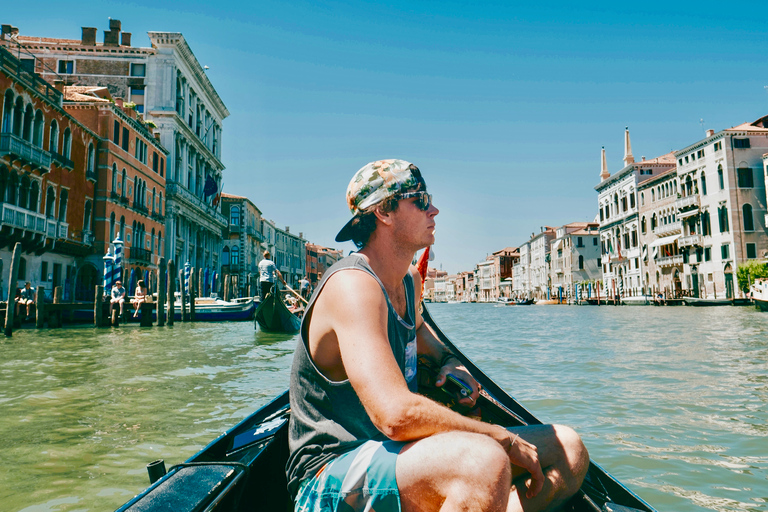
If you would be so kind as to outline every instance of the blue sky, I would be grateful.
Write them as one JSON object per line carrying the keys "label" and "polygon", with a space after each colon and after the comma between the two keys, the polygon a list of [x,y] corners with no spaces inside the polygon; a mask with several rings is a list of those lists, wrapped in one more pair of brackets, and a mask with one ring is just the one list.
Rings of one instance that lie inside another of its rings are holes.
{"label": "blue sky", "polygon": [[146,31],[182,32],[231,113],[223,132],[224,191],[250,197],[267,217],[318,244],[350,250],[351,243],[337,244],[332,239],[349,216],[343,194],[354,171],[371,160],[396,157],[412,161],[422,169],[438,208],[434,265],[450,272],[472,269],[492,251],[522,243],[539,227],[595,218],[601,146],[605,146],[611,173],[622,168],[624,126],[630,127],[634,156],[652,158],[700,140],[708,128],[719,130],[768,115],[768,39],[765,32],[768,3],[725,4],[711,1],[628,4],[616,2],[582,4],[555,2],[542,6],[510,2],[215,2],[120,2],[107,0],[76,9],[64,2],[4,2],[0,22],[17,26],[22,34],[79,39],[81,26],[98,27],[101,42],[110,17],[121,20],[124,31],[133,32],[133,46],[149,46]]}

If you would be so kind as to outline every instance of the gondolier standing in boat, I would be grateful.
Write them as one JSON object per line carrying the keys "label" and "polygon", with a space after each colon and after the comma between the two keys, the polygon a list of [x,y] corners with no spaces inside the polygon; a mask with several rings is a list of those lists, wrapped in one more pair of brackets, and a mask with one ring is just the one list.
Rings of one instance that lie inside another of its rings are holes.
{"label": "gondolier standing in boat", "polygon": [[281,272],[277,268],[275,264],[271,259],[271,255],[269,251],[265,251],[263,254],[263,258],[258,265],[260,276],[260,281],[261,295],[262,301],[269,291],[270,292],[277,276],[284,285],[286,283],[282,276]]}
{"label": "gondolier standing in boat", "polygon": [[460,510],[475,511],[547,510],[556,508],[578,491],[588,467],[588,454],[578,435],[566,426],[540,425],[507,429],[466,417],[416,393],[416,355],[428,358],[440,369],[436,384],[441,387],[449,375],[467,383],[473,392],[459,403],[471,409],[479,395],[478,384],[423,321],[417,307],[421,297],[421,278],[411,263],[415,252],[434,243],[436,209],[418,167],[402,160],[382,160],[365,165],[354,176],[347,189],[347,202],[354,217],[338,233],[336,241],[353,240],[360,250],[338,262],[325,273],[307,307],[293,363],[290,387],[291,416],[289,432],[290,457],[286,468],[290,492],[296,496],[295,511],[337,510],[414,511]]}

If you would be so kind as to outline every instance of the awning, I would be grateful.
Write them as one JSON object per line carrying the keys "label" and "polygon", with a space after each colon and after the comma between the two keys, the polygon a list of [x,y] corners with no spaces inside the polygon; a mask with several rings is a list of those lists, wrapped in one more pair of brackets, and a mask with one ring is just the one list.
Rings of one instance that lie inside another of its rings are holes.
{"label": "awning", "polygon": [[650,247],[659,247],[665,245],[670,244],[677,240],[681,235],[679,234],[669,236],[660,238],[654,241],[650,245]]}
{"label": "awning", "polygon": [[699,214],[701,212],[697,209],[693,209],[695,210],[689,210],[681,212],[678,212],[676,216],[678,220],[681,219],[694,216]]}
{"label": "awning", "polygon": [[551,246],[550,250],[557,250],[559,247],[562,241],[562,239],[556,239]]}

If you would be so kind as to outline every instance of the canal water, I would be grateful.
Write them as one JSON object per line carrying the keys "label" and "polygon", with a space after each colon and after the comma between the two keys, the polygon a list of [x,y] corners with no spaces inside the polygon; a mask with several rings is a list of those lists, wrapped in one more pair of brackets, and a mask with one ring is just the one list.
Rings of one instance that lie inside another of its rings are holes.
{"label": "canal water", "polygon": [[[567,424],[582,434],[592,458],[660,511],[768,511],[768,315],[750,308],[515,306],[480,304],[432,304],[429,311],[458,347],[543,421]],[[82,327],[53,330],[21,330],[0,342],[0,510],[25,512],[113,510],[147,486],[145,463],[162,457],[168,466],[185,460],[219,434],[286,388],[295,337],[264,334],[246,323],[178,323],[173,327],[102,329]]]}

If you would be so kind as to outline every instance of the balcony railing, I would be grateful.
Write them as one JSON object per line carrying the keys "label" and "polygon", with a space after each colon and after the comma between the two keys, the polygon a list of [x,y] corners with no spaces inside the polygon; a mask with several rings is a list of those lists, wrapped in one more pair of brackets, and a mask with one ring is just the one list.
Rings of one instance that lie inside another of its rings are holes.
{"label": "balcony railing", "polygon": [[654,228],[653,232],[658,236],[663,236],[671,234],[675,234],[680,233],[682,229],[682,225],[681,221],[676,221],[671,223],[666,224],[662,224]]}
{"label": "balcony railing", "polygon": [[683,210],[691,208],[699,208],[700,204],[699,195],[690,195],[688,196],[682,197],[676,200],[675,205],[678,210]]}
{"label": "balcony railing", "polygon": [[129,247],[129,258],[134,261],[151,262],[152,254],[149,250],[144,249],[137,247]]}
{"label": "balcony railing", "polygon": [[34,169],[38,169],[42,173],[46,173],[50,171],[52,158],[50,153],[15,135],[10,133],[2,133],[0,136],[0,156],[11,155],[24,163],[29,165]]}
{"label": "balcony railing", "polygon": [[139,204],[134,203],[133,207],[134,211],[135,211],[145,216],[149,216],[149,211],[147,207]]}
{"label": "balcony railing", "polygon": [[21,208],[13,205],[0,203],[0,223],[6,225],[40,234],[46,234],[46,220],[44,215]]}
{"label": "balcony railing", "polygon": [[228,220],[214,207],[206,203],[200,198],[196,196],[184,187],[176,183],[166,184],[167,198],[180,198],[196,206],[198,209],[207,214],[223,225],[228,225]]}
{"label": "balcony railing", "polygon": [[70,170],[74,170],[74,163],[71,159],[67,158],[60,154],[55,152],[51,152],[52,163],[53,161],[56,165],[64,169]]}
{"label": "balcony railing", "polygon": [[27,70],[21,65],[19,60],[7,49],[0,47],[0,66],[10,74],[36,91],[53,104],[60,106],[62,98],[62,93],[53,87],[53,85],[44,80],[34,73]]}
{"label": "balcony railing", "polygon": [[678,247],[701,246],[701,234],[692,234],[692,235],[682,236],[677,240],[678,243]]}
{"label": "balcony railing", "polygon": [[242,229],[242,227],[238,224],[229,224],[228,228],[230,233],[240,233]]}
{"label": "balcony railing", "polygon": [[659,258],[655,261],[657,265],[663,267],[669,266],[682,265],[683,261],[683,255],[674,255],[672,256],[668,256]]}

